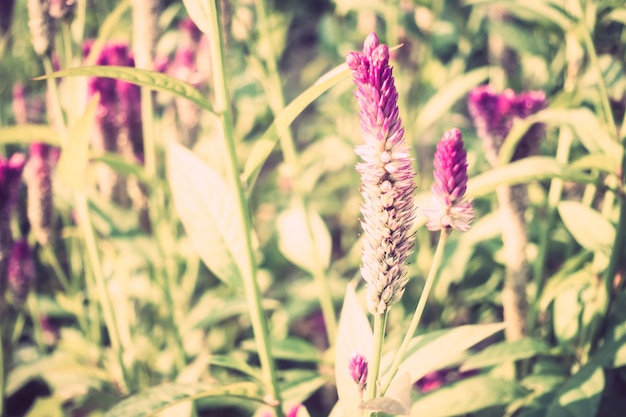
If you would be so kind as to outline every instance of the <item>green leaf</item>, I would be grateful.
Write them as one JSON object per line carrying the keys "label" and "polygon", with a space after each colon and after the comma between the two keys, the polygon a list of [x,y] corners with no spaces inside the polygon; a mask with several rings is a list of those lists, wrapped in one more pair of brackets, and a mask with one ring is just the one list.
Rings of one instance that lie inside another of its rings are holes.
{"label": "green leaf", "polygon": [[568,274],[561,274],[548,280],[546,285],[543,290],[539,301],[540,311],[545,311],[549,305],[554,299],[572,288],[580,288],[583,286],[590,285],[594,282],[595,276],[590,270],[584,268]]}
{"label": "green leaf", "polygon": [[100,162],[105,164],[120,174],[127,176],[133,176],[139,179],[143,183],[149,185],[149,181],[145,175],[144,168],[137,163],[130,162],[126,160],[118,154],[106,153],[106,154],[90,159],[94,162]]}
{"label": "green leaf", "polygon": [[[353,284],[347,285],[347,287],[339,322],[337,342],[335,348],[335,377],[340,404],[337,408],[342,410],[345,417],[360,416],[362,410],[358,407],[361,402],[361,396],[357,385],[351,376],[349,370],[349,364],[353,354],[358,354],[368,359],[373,347],[373,334],[367,316],[359,304]],[[337,415],[341,415],[339,410]]]}
{"label": "green leaf", "polygon": [[619,162],[615,156],[602,153],[592,153],[581,157],[569,165],[570,169],[582,171],[591,169],[612,174],[617,173],[620,167]]}
{"label": "green leaf", "polygon": [[62,417],[66,414],[63,411],[63,400],[59,398],[53,397],[37,397],[35,402],[25,416],[26,417]]}
{"label": "green leaf", "polygon": [[256,369],[251,367],[248,363],[242,360],[231,355],[211,355],[209,361],[210,365],[222,367],[234,370],[240,372],[257,380],[257,381],[261,381],[261,376],[260,372]]}
{"label": "green leaf", "polygon": [[411,394],[412,386],[408,372],[402,372],[395,377],[386,393],[384,397],[378,397],[364,402],[360,407],[366,410],[382,412],[390,414],[408,415],[411,407]]}
{"label": "green leaf", "polygon": [[58,175],[63,184],[72,189],[77,190],[81,190],[85,188],[87,176],[88,157],[88,153],[90,141],[90,136],[95,115],[99,100],[99,95],[96,93],[89,103],[81,116],[71,128],[67,143],[64,143],[57,168]]}
{"label": "green leaf", "polygon": [[458,381],[448,386],[444,386],[427,394],[413,403],[411,410],[411,416],[444,417],[462,415],[489,407],[507,404],[523,395],[525,390],[518,384],[507,380],[497,379],[487,376],[478,376]]}
{"label": "green leaf", "polygon": [[122,0],[111,13],[109,13],[105,19],[99,26],[98,36],[91,45],[88,56],[86,58],[84,64],[86,66],[90,66],[94,65],[107,41],[110,39],[116,28],[116,27],[126,12],[130,9],[131,4],[130,0]]}
{"label": "green leaf", "polygon": [[37,80],[41,80],[51,78],[57,78],[79,76],[83,76],[113,78],[121,80],[157,91],[168,92],[180,97],[185,98],[197,104],[207,110],[212,111],[211,103],[205,98],[203,94],[188,83],[158,72],[123,66],[88,66],[83,67],[68,68],[35,78]]}
{"label": "green leaf", "polygon": [[206,34],[211,34],[211,23],[213,19],[211,19],[211,9],[208,5],[208,0],[183,0],[183,3],[187,11],[188,15],[202,32]]}
{"label": "green leaf", "polygon": [[[401,364],[398,372],[409,372],[411,383],[414,383],[428,373],[447,366],[457,361],[460,355],[464,353],[469,348],[504,329],[504,323],[492,323],[488,324],[468,325],[432,332],[413,338]],[[384,356],[382,363],[382,369],[388,369],[393,359],[394,351]],[[389,378],[388,372],[386,372],[385,381]]]}
{"label": "green leaf", "polygon": [[350,71],[346,64],[341,64],[319,78],[314,84],[299,95],[278,114],[272,124],[266,131],[261,138],[256,141],[245,164],[242,176],[244,182],[248,184],[248,189],[251,189],[261,168],[271,153],[279,138],[287,132],[291,124],[302,111],[317,98],[329,89],[350,75]]}
{"label": "green leaf", "polygon": [[61,138],[58,132],[50,126],[46,125],[40,125],[29,124],[24,125],[5,127],[0,127],[0,144],[4,145],[15,144],[30,144],[36,142],[44,143],[55,146],[61,146]]}
{"label": "green leaf", "polygon": [[621,23],[621,24],[626,26],[626,9],[622,8],[623,9],[617,9],[611,10],[608,14],[603,17],[603,22],[612,22]]}
{"label": "green leaf", "polygon": [[468,182],[467,193],[468,197],[474,197],[483,196],[495,191],[498,186],[525,183],[533,181],[557,178],[578,182],[587,183],[591,183],[595,182],[596,178],[578,171],[573,170],[550,157],[538,156],[522,159],[500,167],[495,168],[489,171],[472,178]]}
{"label": "green leaf", "polygon": [[321,387],[327,383],[327,378],[320,376],[319,372],[315,371],[299,369],[293,369],[280,372],[280,376],[281,382],[280,387],[280,391],[285,402],[289,404],[301,404],[306,400]]}
{"label": "green leaf", "polygon": [[191,384],[165,384],[153,387],[147,390],[123,400],[105,413],[103,417],[145,417],[152,416],[165,409],[183,402],[208,397],[233,397],[263,403],[263,397],[257,385],[252,382],[240,382],[222,386],[217,386],[203,383]]}
{"label": "green leaf", "polygon": [[584,305],[580,295],[585,285],[579,282],[577,286],[571,286],[565,289],[554,299],[552,319],[553,321],[553,330],[555,337],[559,343],[564,344],[579,340],[581,336],[581,317],[584,309]]}
{"label": "green leaf", "polygon": [[278,238],[278,248],[287,259],[308,272],[312,272],[320,268],[327,269],[330,262],[332,244],[330,234],[323,220],[318,213],[309,208],[308,213],[308,220],[303,207],[297,206],[280,213],[277,219]]}
{"label": "green leaf", "polygon": [[490,73],[494,69],[487,67],[472,70],[455,78],[430,98],[420,110],[415,124],[419,137],[419,132],[423,132],[435,122],[444,114],[448,113],[453,105],[460,100],[465,98],[468,92],[488,78]]}
{"label": "green leaf", "polygon": [[597,115],[588,109],[582,108],[576,109],[546,109],[534,116],[533,120],[556,126],[566,125],[572,128],[581,142],[590,153],[601,152],[621,162],[622,149],[615,141],[613,141],[601,122]]}
{"label": "green leaf", "polygon": [[167,164],[168,178],[176,210],[188,236],[205,264],[218,278],[228,285],[239,287],[242,274],[250,270],[247,264],[244,229],[237,215],[236,200],[233,192],[220,175],[189,150],[170,140],[167,155]]}
{"label": "green leaf", "polygon": [[600,252],[606,255],[610,254],[615,237],[615,227],[599,212],[588,206],[576,201],[562,201],[556,206],[563,222],[576,241],[583,247],[594,252]]}
{"label": "green leaf", "polygon": [[[300,362],[319,362],[321,359],[319,351],[310,343],[301,339],[293,338],[287,338],[289,339],[277,340],[272,340],[270,348],[271,348],[272,357],[276,359],[286,360]],[[242,343],[242,348],[255,353],[257,350],[256,344],[254,340],[247,340]]]}
{"label": "green leaf", "polygon": [[585,366],[569,380],[562,388],[559,395],[555,399],[547,410],[546,417],[582,417],[595,416],[598,410],[602,394],[605,384],[604,372],[602,368],[597,366]]}
{"label": "green leaf", "polygon": [[[548,1],[542,0],[528,0],[522,1],[500,0],[465,0],[464,4],[477,6],[484,5],[495,4],[502,7],[514,15],[520,18],[529,20],[538,18],[545,19],[554,23],[564,31],[568,31],[574,23],[573,18],[562,9]],[[531,16],[528,15],[530,11]]]}
{"label": "green leaf", "polygon": [[504,341],[490,346],[471,357],[461,366],[460,371],[464,371],[498,365],[502,363],[515,361],[529,358],[541,354],[545,354],[549,352],[550,348],[543,340],[530,338],[526,338],[512,342]]}

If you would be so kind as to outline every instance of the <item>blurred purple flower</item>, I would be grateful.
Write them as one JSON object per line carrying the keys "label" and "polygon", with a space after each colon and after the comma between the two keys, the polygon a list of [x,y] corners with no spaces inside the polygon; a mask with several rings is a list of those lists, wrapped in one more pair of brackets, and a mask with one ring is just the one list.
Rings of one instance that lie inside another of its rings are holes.
{"label": "blurred purple flower", "polygon": [[20,305],[24,303],[34,282],[35,276],[35,265],[30,246],[25,238],[14,242],[8,262],[8,284],[9,292],[15,304]]}
{"label": "blurred purple flower", "polygon": [[[92,143],[95,151],[101,153],[116,153],[129,162],[137,162],[137,155],[143,155],[143,142],[140,89],[136,85],[120,80],[109,78],[94,77],[88,80],[88,91],[89,97],[97,93],[101,96],[96,115],[96,127],[92,139]],[[129,199],[127,183],[120,175],[107,166],[102,165],[98,166],[98,186],[103,197],[111,199],[124,206],[129,205]],[[134,60],[128,44],[122,42],[110,42],[104,46],[96,61],[96,65],[110,65],[134,67]],[[86,57],[89,53],[93,43],[87,42],[82,49]]]}
{"label": "blurred purple flower", "polygon": [[470,227],[469,223],[473,220],[474,216],[472,202],[465,199],[468,177],[466,152],[464,147],[460,130],[454,128],[444,133],[436,148],[434,159],[434,183],[432,187],[434,206],[422,209],[423,214],[428,218],[427,228],[432,231],[450,228],[466,232]]}
{"label": "blurred purple flower", "polygon": [[[544,91],[528,91],[516,95],[513,90],[507,89],[500,94],[496,93],[490,85],[484,85],[475,88],[470,93],[468,99],[468,108],[479,136],[482,140],[488,159],[492,164],[496,163],[499,150],[504,140],[511,130],[515,118],[524,119],[545,108],[547,104]],[[518,146],[517,155],[512,159],[518,159],[533,153],[537,146],[542,132],[542,126],[535,126],[528,131]]]}
{"label": "blurred purple flower", "polygon": [[350,374],[355,382],[358,386],[360,391],[363,391],[365,387],[367,382],[368,370],[368,364],[367,359],[363,356],[357,353],[353,353],[348,366],[349,368]]}
{"label": "blurred purple flower", "polygon": [[12,210],[17,201],[21,177],[25,162],[24,154],[16,153],[8,160],[0,156],[0,311],[2,307],[2,302],[7,282],[7,275],[10,256],[13,246],[13,240],[11,226],[11,216]]}
{"label": "blurred purple flower", "polygon": [[437,389],[446,384],[458,381],[475,375],[480,372],[477,370],[471,370],[460,372],[459,373],[458,368],[451,368],[447,369],[443,369],[431,372],[422,377],[415,383],[415,387],[423,394],[430,392]]}
{"label": "blurred purple flower", "polygon": [[389,61],[389,51],[387,45],[380,45],[376,33],[371,33],[365,40],[362,52],[350,52],[346,59],[357,88],[354,93],[359,103],[362,135],[365,143],[356,147],[356,153],[364,160],[355,167],[361,176],[361,193],[365,201],[361,207],[363,232],[362,275],[367,284],[367,307],[372,314],[381,315],[402,296],[407,281],[405,262],[412,249],[410,229],[415,214],[413,200],[415,174],[409,154],[409,148],[403,137],[404,133],[398,113],[397,100],[398,96]]}
{"label": "blurred purple flower", "polygon": [[33,143],[30,147],[29,159],[24,170],[24,178],[28,189],[27,212],[27,216],[34,235],[38,243],[42,245],[46,245],[50,243],[53,229],[54,215],[52,180],[51,176],[53,166],[56,161],[56,156],[53,152],[51,146],[41,143]]}

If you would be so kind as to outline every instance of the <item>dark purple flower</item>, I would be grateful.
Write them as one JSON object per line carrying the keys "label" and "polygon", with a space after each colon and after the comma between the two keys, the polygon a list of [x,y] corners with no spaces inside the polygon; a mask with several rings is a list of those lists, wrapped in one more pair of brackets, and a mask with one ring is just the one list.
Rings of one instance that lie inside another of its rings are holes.
{"label": "dark purple flower", "polygon": [[27,297],[35,278],[35,267],[31,249],[25,238],[14,242],[8,262],[8,284],[9,292],[15,304],[19,305],[23,304]]}
{"label": "dark purple flower", "polygon": [[364,390],[367,382],[368,372],[368,363],[365,357],[357,353],[353,353],[348,366],[349,368],[350,374],[355,382],[358,386],[360,391]]}
{"label": "dark purple flower", "polygon": [[[512,128],[514,119],[524,119],[536,113],[546,107],[546,97],[544,91],[528,91],[516,95],[513,90],[507,89],[498,95],[490,85],[484,85],[475,88],[470,93],[468,99],[468,108],[479,136],[482,140],[488,159],[492,164],[496,163],[499,150],[504,140]],[[533,153],[543,129],[531,128],[520,143],[514,159],[518,159]]]}
{"label": "dark purple flower", "polygon": [[389,51],[387,45],[380,45],[376,33],[371,33],[365,40],[362,52],[351,52],[346,59],[357,88],[354,93],[359,103],[362,135],[365,143],[356,147],[356,153],[364,160],[355,167],[361,176],[361,193],[364,199],[361,209],[363,233],[362,273],[367,289],[367,305],[370,312],[377,315],[384,314],[390,306],[401,298],[407,281],[405,262],[412,249],[410,229],[415,214],[413,200],[415,174],[410,157],[409,147],[406,143],[397,105],[398,96],[389,61]]}
{"label": "dark purple flower", "polygon": [[4,293],[7,283],[6,279],[11,250],[13,247],[13,241],[11,225],[11,216],[12,210],[17,201],[21,177],[25,162],[25,158],[23,154],[16,153],[8,160],[0,156],[0,310],[2,309]]}
{"label": "dark purple flower", "polygon": [[434,159],[434,183],[432,187],[434,206],[421,210],[428,219],[427,228],[432,231],[441,230],[451,228],[463,231],[469,230],[469,224],[474,217],[472,202],[464,199],[468,181],[466,152],[464,147],[460,130],[453,128],[445,133],[436,148]]}

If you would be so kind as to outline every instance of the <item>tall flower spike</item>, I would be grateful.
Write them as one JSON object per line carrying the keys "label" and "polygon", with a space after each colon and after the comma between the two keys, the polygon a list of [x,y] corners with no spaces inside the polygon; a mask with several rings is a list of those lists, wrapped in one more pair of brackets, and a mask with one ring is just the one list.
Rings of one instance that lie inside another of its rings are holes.
{"label": "tall flower spike", "polygon": [[434,183],[432,187],[434,206],[422,210],[423,214],[428,218],[427,227],[430,231],[442,230],[446,228],[451,228],[463,231],[469,230],[469,224],[474,218],[472,203],[464,198],[467,186],[467,160],[460,130],[453,128],[445,133],[436,148],[434,159]]}
{"label": "tall flower spike", "polygon": [[405,141],[397,104],[398,97],[389,61],[389,51],[387,45],[380,45],[376,34],[372,33],[365,39],[363,51],[349,53],[346,60],[357,88],[354,93],[360,105],[360,122],[364,144],[356,147],[355,152],[364,160],[356,166],[361,178],[361,193],[364,199],[361,209],[363,233],[362,274],[366,284],[368,310],[373,314],[382,315],[402,296],[407,282],[405,262],[412,249],[410,229],[415,214],[413,200],[415,174],[409,154],[409,148]]}
{"label": "tall flower spike", "polygon": [[54,213],[52,181],[52,171],[53,161],[52,150],[49,145],[41,143],[33,143],[30,147],[30,156],[24,170],[24,176],[28,191],[27,210],[27,216],[34,235],[38,243],[42,245],[49,245],[53,233]]}
{"label": "tall flower spike", "polygon": [[31,249],[25,238],[14,242],[8,262],[8,275],[9,291],[15,305],[22,305],[26,299],[35,280],[35,267]]}

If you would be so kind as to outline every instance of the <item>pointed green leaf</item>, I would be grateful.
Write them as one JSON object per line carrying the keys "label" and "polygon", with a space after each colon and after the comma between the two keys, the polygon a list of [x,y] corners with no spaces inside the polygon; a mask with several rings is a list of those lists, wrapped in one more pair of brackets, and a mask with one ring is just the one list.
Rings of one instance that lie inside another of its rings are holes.
{"label": "pointed green leaf", "polygon": [[30,144],[34,142],[44,143],[55,146],[61,146],[61,138],[58,132],[48,125],[40,125],[28,124],[24,125],[5,127],[0,127],[0,144],[4,145],[13,144]]}
{"label": "pointed green leaf", "polygon": [[202,93],[189,84],[185,82],[161,73],[142,69],[123,66],[89,66],[64,69],[53,73],[35,78],[37,80],[77,76],[83,76],[113,78],[121,80],[157,91],[167,92],[189,100],[197,104],[207,110],[212,111],[212,106]]}
{"label": "pointed green leaf", "polygon": [[150,185],[145,175],[144,168],[137,163],[126,161],[121,155],[110,153],[109,153],[90,159],[94,162],[100,162],[105,164],[117,172],[125,176],[133,176],[139,179],[143,184]]}
{"label": "pointed green leaf", "polygon": [[245,164],[242,176],[244,182],[248,183],[248,188],[251,189],[261,168],[271,153],[279,138],[287,132],[291,124],[302,111],[317,98],[329,89],[350,75],[350,71],[346,64],[341,64],[322,76],[310,87],[299,95],[280,112],[276,117],[274,121],[261,138],[256,141],[250,154]]}
{"label": "pointed green leaf", "polygon": [[551,404],[546,414],[546,417],[581,417],[596,416],[605,384],[604,370],[600,367],[596,366],[587,366],[580,369],[562,388],[560,393]]}
{"label": "pointed green leaf", "polygon": [[536,156],[519,160],[508,164],[504,166],[498,167],[472,178],[468,182],[467,193],[468,197],[474,197],[483,196],[495,191],[498,186],[525,183],[533,181],[557,178],[578,182],[587,183],[594,183],[597,177],[585,174],[583,172],[572,170],[550,157]]}
{"label": "pointed green leaf", "polygon": [[232,355],[211,355],[209,361],[211,366],[217,366],[231,369],[242,373],[248,376],[257,380],[257,381],[261,381],[261,376],[260,372],[256,369],[251,367],[248,363]]}
{"label": "pointed green leaf", "polygon": [[530,338],[525,338],[520,340],[512,342],[504,341],[490,346],[469,358],[460,368],[461,372],[469,370],[483,368],[523,359],[527,359],[540,354],[545,354],[549,352],[550,348],[543,340]]}
{"label": "pointed green leaf", "polygon": [[483,376],[478,376],[458,381],[448,386],[444,386],[429,393],[414,402],[411,411],[411,416],[445,417],[463,415],[489,407],[507,404],[523,395],[525,391],[517,384],[510,381]]}
{"label": "pointed green leaf", "polygon": [[435,95],[430,98],[420,110],[415,125],[418,132],[423,132],[443,115],[449,112],[451,107],[460,100],[466,98],[468,92],[488,78],[490,73],[494,69],[487,67],[472,70],[457,77],[450,81],[444,88],[439,90]]}
{"label": "pointed green leaf", "polygon": [[608,255],[611,251],[615,236],[615,227],[599,212],[588,206],[576,201],[561,201],[557,207],[558,211],[565,225],[576,241],[583,247],[594,252],[598,251]]}
{"label": "pointed green leaf", "polygon": [[211,10],[208,4],[208,0],[183,0],[183,3],[187,11],[188,15],[202,32],[206,34],[211,34],[211,27],[210,27],[212,19],[211,18]]}
{"label": "pointed green leaf", "polygon": [[153,387],[147,390],[123,400],[105,413],[103,417],[144,417],[153,416],[165,409],[183,402],[208,397],[233,397],[251,401],[263,403],[263,397],[257,385],[251,382],[242,382],[221,386],[201,383],[193,384],[165,384]]}
{"label": "pointed green leaf", "polygon": [[82,115],[71,128],[67,143],[63,144],[61,155],[58,163],[57,170],[58,175],[63,184],[72,189],[77,190],[83,189],[87,178],[88,154],[91,132],[96,110],[99,100],[99,95],[95,94]]}
{"label": "pointed green leaf", "polygon": [[[411,383],[414,383],[429,372],[445,367],[458,360],[459,356],[469,348],[504,329],[503,323],[493,323],[489,324],[468,325],[432,332],[414,338],[410,343],[398,372],[409,372]],[[394,351],[384,356],[382,363],[382,369],[388,369],[393,359]],[[390,375],[385,375],[384,381],[388,379]]]}
{"label": "pointed green leaf", "polygon": [[[310,343],[301,339],[293,338],[287,338],[289,339],[277,340],[272,340],[270,348],[271,348],[272,357],[276,359],[286,360],[300,362],[319,362],[321,358],[318,350]],[[254,340],[247,340],[242,343],[242,348],[251,352],[257,352],[257,347]]]}
{"label": "pointed green leaf", "polygon": [[284,256],[299,267],[309,272],[312,272],[320,268],[326,269],[330,263],[331,249],[331,238],[327,228],[324,222],[317,212],[309,209],[308,220],[302,207],[294,207],[280,213],[277,220],[277,226],[279,239],[278,244],[279,249]]}
{"label": "pointed green leaf", "polygon": [[226,284],[238,287],[241,282],[241,276],[249,270],[247,263],[244,229],[236,213],[236,200],[232,189],[228,187],[222,177],[193,153],[175,142],[169,142],[167,164],[168,178],[176,210],[188,236],[205,264],[216,276]]}
{"label": "pointed green leaf", "polygon": [[347,287],[337,332],[338,336],[335,348],[335,376],[340,404],[344,417],[360,415],[362,411],[359,407],[361,396],[357,385],[351,376],[349,370],[349,363],[354,353],[369,358],[373,347],[373,334],[367,316],[359,304],[353,284],[347,285]]}

